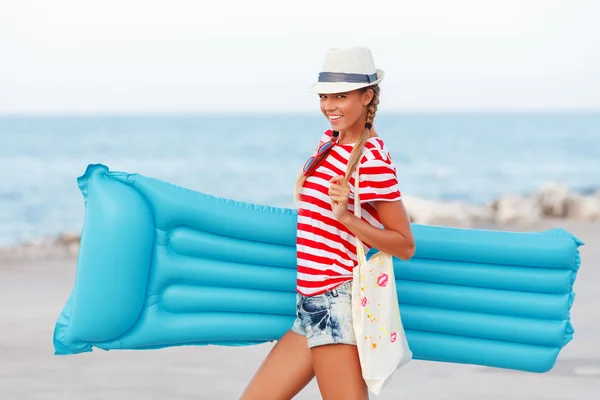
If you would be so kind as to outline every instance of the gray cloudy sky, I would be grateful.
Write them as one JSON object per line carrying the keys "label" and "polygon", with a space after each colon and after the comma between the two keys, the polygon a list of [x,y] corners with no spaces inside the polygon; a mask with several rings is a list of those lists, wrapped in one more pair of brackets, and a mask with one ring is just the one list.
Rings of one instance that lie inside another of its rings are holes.
{"label": "gray cloudy sky", "polygon": [[383,85],[382,110],[495,110],[600,108],[600,1],[513,0],[491,1],[430,0],[408,1],[343,1],[307,0],[292,2],[269,0],[160,1],[150,0],[56,1],[0,0],[0,113],[141,112],[270,111],[309,111],[318,106],[316,96],[306,91],[316,77],[327,48],[363,44],[372,48],[377,64],[388,73]]}

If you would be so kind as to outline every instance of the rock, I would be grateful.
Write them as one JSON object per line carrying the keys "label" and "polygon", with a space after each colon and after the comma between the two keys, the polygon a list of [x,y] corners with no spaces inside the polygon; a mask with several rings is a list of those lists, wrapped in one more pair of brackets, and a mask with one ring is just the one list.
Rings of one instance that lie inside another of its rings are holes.
{"label": "rock", "polygon": [[57,243],[69,246],[73,244],[77,244],[78,245],[80,241],[80,237],[76,235],[68,233],[62,233],[64,234],[60,234],[57,238]]}
{"label": "rock", "polygon": [[470,219],[475,223],[494,222],[495,220],[496,211],[489,204],[481,207],[470,207],[469,210]]}
{"label": "rock", "polygon": [[589,222],[600,221],[600,198],[598,197],[576,195],[572,195],[566,203],[566,217],[570,219]]}
{"label": "rock", "polygon": [[495,210],[495,217],[494,219],[497,224],[513,224],[517,225],[533,223],[539,220],[542,216],[541,210],[536,202],[531,198],[526,198],[510,195],[503,195],[490,205],[490,209]]}
{"label": "rock", "polygon": [[554,218],[564,218],[567,213],[567,202],[570,197],[569,189],[565,186],[558,183],[552,182],[541,187],[540,190],[535,193],[531,196],[531,199],[539,209],[542,216]]}
{"label": "rock", "polygon": [[474,207],[459,202],[443,203],[433,201],[420,198],[405,196],[404,203],[412,222],[419,224],[468,228],[473,226],[473,221],[477,219],[485,217],[485,212]]}

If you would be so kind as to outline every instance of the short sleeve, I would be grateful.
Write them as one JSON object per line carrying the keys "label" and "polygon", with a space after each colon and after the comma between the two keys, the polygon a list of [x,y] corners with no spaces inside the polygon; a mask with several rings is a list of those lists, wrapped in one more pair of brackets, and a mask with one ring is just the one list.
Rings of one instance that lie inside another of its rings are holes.
{"label": "short sleeve", "polygon": [[362,158],[359,171],[360,175],[360,190],[359,194],[361,203],[377,201],[397,201],[401,199],[401,194],[397,177],[396,169],[388,153],[378,149],[374,149],[366,152]]}

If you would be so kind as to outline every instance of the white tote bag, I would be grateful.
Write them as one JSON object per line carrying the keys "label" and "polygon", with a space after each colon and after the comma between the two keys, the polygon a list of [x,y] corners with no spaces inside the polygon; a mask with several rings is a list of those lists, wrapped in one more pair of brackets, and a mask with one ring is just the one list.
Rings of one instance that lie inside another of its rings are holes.
{"label": "white tote bag", "polygon": [[[393,373],[412,359],[412,353],[408,345],[401,319],[394,274],[392,256],[380,251],[367,261],[362,241],[356,236],[356,242],[358,265],[353,271],[352,304],[353,323],[363,377],[370,391],[376,395],[380,394],[384,386],[388,384]],[[361,216],[361,207],[359,199],[359,172],[357,167],[354,201],[354,213],[359,219]]]}

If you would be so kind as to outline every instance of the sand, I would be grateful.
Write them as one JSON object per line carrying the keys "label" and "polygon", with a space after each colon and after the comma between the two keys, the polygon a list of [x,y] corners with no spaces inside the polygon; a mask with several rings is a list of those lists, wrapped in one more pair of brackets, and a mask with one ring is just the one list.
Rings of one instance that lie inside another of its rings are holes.
{"label": "sand", "polygon": [[[76,356],[58,357],[53,355],[52,332],[55,321],[72,287],[76,261],[72,256],[49,260],[0,260],[0,400],[24,399],[65,400],[109,399],[113,400],[158,399],[237,399],[272,344],[238,348],[216,347],[183,347],[146,351],[96,351]],[[379,399],[441,400],[446,399],[477,400],[481,399],[574,400],[600,400],[600,245],[600,223],[582,223],[570,221],[544,221],[533,226],[517,228],[505,227],[501,229],[537,230],[559,225],[579,236],[586,244],[581,250],[583,264],[575,286],[577,296],[571,316],[576,330],[574,340],[563,350],[554,369],[542,375],[474,366],[414,361],[399,371]],[[314,380],[296,399],[316,399],[321,398]]]}

